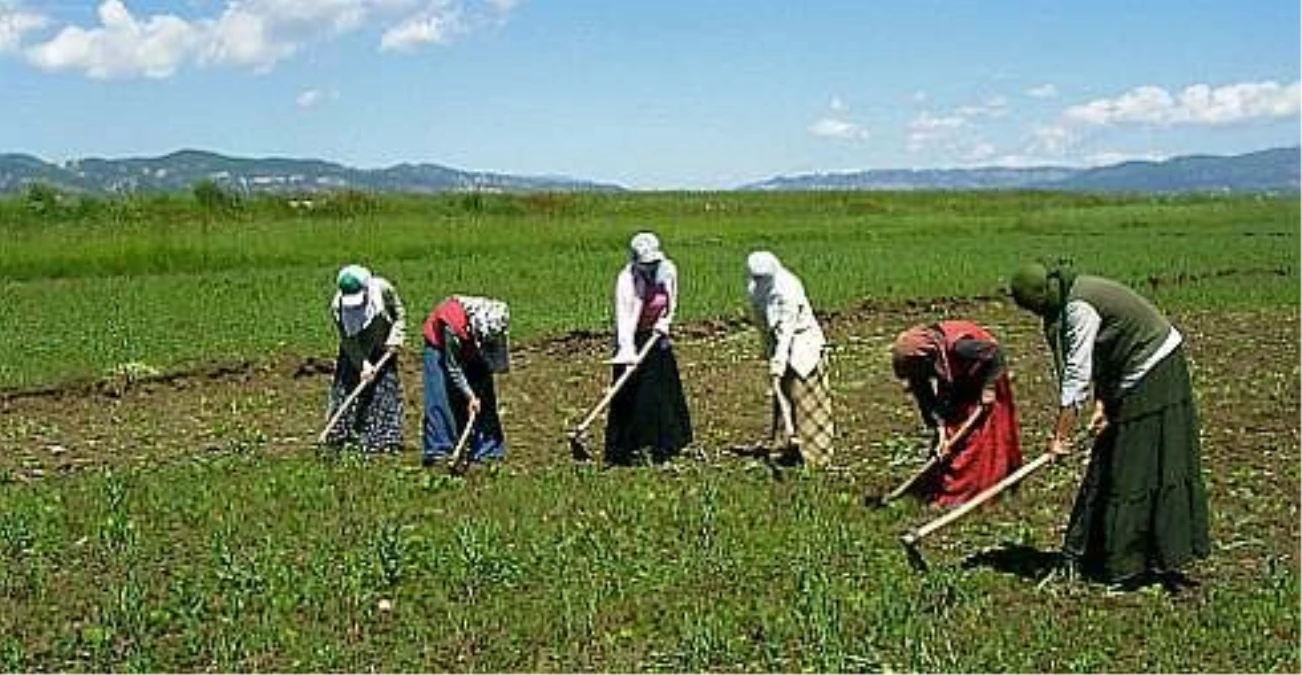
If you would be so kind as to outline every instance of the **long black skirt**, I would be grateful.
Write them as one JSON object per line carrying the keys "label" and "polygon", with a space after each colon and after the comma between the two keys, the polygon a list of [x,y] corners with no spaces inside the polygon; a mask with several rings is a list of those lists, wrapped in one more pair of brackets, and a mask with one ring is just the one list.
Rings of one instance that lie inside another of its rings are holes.
{"label": "long black skirt", "polygon": [[[663,462],[676,455],[693,440],[691,421],[672,345],[667,339],[661,339],[658,345],[651,350],[630,379],[612,401],[607,418],[605,438],[605,463],[613,465],[629,465],[648,461]],[[639,332],[634,339],[639,350],[651,336],[651,332]],[[623,373],[625,366],[614,366],[611,383]]]}
{"label": "long black skirt", "polygon": [[1210,549],[1206,490],[1202,476],[1198,421],[1189,373],[1182,349],[1178,349],[1165,358],[1117,402],[1105,402],[1109,425],[1094,443],[1090,464],[1077,496],[1064,542],[1064,552],[1076,561],[1084,575],[1104,582],[1119,582],[1145,574],[1173,573],[1195,558],[1206,558]]}

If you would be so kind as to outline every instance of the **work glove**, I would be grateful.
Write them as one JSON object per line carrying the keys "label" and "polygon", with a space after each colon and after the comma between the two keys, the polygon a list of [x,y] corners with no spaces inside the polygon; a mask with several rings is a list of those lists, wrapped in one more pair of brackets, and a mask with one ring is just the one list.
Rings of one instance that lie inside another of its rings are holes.
{"label": "work glove", "polygon": [[780,378],[785,374],[787,367],[785,360],[781,359],[771,359],[769,365],[769,373],[772,378]]}
{"label": "work glove", "polygon": [[653,326],[653,331],[659,335],[666,337],[670,335],[670,321],[666,318],[658,319]]}
{"label": "work glove", "polygon": [[378,373],[378,368],[369,361],[364,361],[362,367],[360,377],[361,381],[369,383],[375,379]]}

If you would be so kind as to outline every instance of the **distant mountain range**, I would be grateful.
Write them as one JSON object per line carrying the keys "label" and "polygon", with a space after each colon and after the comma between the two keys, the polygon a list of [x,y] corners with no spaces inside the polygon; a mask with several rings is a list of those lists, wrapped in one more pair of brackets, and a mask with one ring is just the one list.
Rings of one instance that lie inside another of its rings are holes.
{"label": "distant mountain range", "polygon": [[381,169],[359,169],[321,160],[282,158],[238,158],[197,150],[183,150],[159,157],[115,159],[87,158],[54,165],[27,154],[0,154],[0,194],[23,191],[29,183],[41,182],[69,192],[110,193],[189,190],[198,181],[209,180],[238,191],[295,194],[349,189],[384,192],[429,193],[464,191],[532,192],[537,191],[607,191],[623,189],[615,185],[553,176],[524,176],[459,170],[435,164],[401,164]]}
{"label": "distant mountain range", "polygon": [[[64,191],[79,193],[111,193],[187,190],[203,179],[240,191],[297,194],[349,188],[377,192],[434,193],[465,191],[508,192],[572,191],[623,191],[620,185],[556,176],[527,176],[459,170],[435,164],[402,164],[380,169],[359,169],[321,160],[282,158],[238,158],[197,150],[183,150],[159,157],[114,159],[88,158],[53,164],[25,154],[0,154],[0,195],[20,192],[33,183],[44,183]],[[778,177],[736,188],[751,191],[811,190],[966,190],[1011,189],[1113,192],[1297,192],[1302,178],[1302,147],[1272,149],[1235,156],[1185,156],[1159,162],[1134,161],[1087,169],[1051,166],[1020,168],[996,167],[965,169],[888,169]]]}
{"label": "distant mountain range", "polygon": [[1130,161],[1112,165],[1085,169],[1058,167],[895,170],[891,169],[779,177],[743,186],[741,190],[771,191],[792,190],[946,190],[1016,189],[1113,192],[1297,192],[1302,178],[1302,147],[1272,149],[1234,156],[1184,156],[1162,161]]}

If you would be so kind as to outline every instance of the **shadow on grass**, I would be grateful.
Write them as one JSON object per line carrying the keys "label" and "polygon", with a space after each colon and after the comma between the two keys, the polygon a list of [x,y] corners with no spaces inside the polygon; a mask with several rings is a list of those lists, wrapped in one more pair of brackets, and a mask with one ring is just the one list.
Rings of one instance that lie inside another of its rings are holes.
{"label": "shadow on grass", "polygon": [[1040,580],[1054,571],[1063,568],[1066,560],[1060,551],[1043,551],[1032,546],[1020,544],[1005,543],[1000,546],[982,551],[969,556],[962,561],[961,565],[964,569],[985,568],[1031,580]]}

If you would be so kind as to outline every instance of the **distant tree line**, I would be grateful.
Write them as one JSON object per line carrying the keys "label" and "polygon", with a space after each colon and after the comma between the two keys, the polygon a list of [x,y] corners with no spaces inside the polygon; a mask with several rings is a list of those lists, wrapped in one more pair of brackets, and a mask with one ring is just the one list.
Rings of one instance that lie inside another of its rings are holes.
{"label": "distant tree line", "polygon": [[297,217],[304,218],[349,219],[408,213],[499,216],[538,215],[551,217],[572,216],[585,211],[596,202],[612,198],[601,194],[461,192],[420,195],[372,192],[354,189],[295,194],[246,192],[237,190],[211,179],[203,179],[193,184],[188,192],[132,192],[108,195],[71,191],[43,182],[31,182],[20,192],[0,199],[0,225],[33,225],[65,223],[98,223],[165,222],[179,219],[237,223],[248,219]]}

